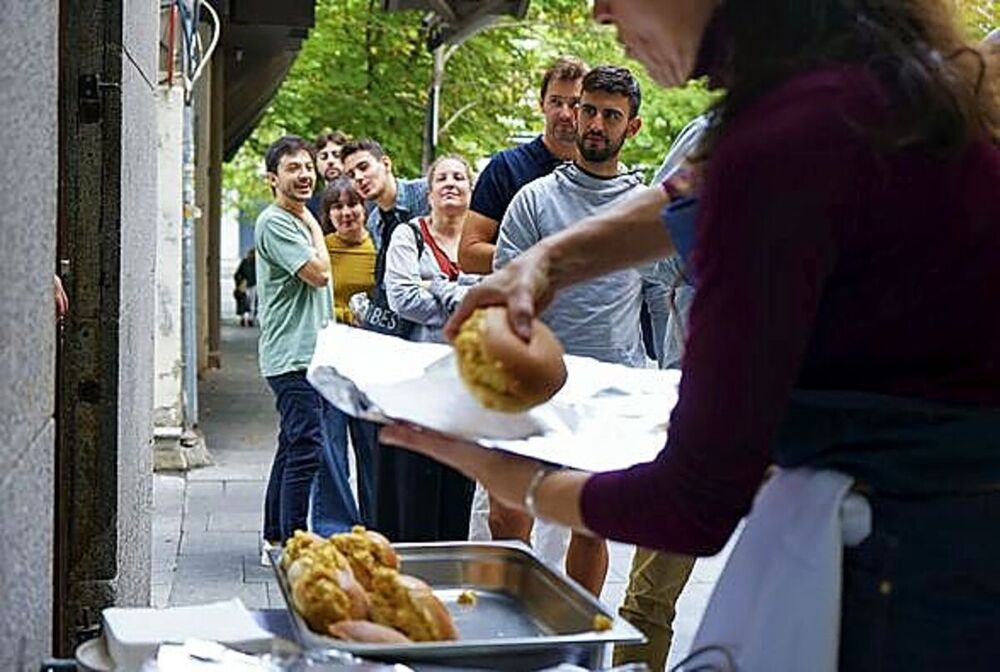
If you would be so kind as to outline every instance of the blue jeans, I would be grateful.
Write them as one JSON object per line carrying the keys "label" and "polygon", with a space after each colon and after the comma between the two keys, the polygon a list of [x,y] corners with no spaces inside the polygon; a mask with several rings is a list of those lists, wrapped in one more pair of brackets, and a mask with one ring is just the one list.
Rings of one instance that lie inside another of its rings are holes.
{"label": "blue jeans", "polygon": [[[279,419],[278,446],[272,466],[265,495],[264,538],[270,541],[285,541],[298,529],[306,530],[310,491],[316,475],[328,452],[327,448],[337,424],[337,412],[306,380],[305,371],[294,371],[266,378],[275,396]],[[344,457],[344,488],[348,494],[344,518],[356,522],[358,515],[346,483],[346,451]]]}
{"label": "blue jeans", "polygon": [[[360,521],[367,527],[374,530],[374,470],[373,457],[374,445],[377,434],[377,425],[348,416],[336,408],[332,408],[327,425],[329,439],[323,454],[325,468],[318,470],[312,488],[311,529],[324,537],[348,530]],[[360,507],[356,506],[349,486],[348,477],[347,440],[349,430],[354,450],[358,472],[358,490]]]}

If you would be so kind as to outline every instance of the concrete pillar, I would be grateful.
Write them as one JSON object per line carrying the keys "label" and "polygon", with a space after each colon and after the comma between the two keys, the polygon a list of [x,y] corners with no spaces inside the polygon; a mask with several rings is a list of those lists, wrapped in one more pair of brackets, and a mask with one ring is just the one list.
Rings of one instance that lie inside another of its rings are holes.
{"label": "concrete pillar", "polygon": [[[54,413],[56,327],[53,300],[53,272],[56,268],[57,196],[52,186],[58,181],[57,146],[59,4],[1,1],[0,6],[0,97],[0,171],[9,179],[7,188],[0,191],[0,238],[0,380],[0,536],[0,594],[4,603],[0,620],[0,670],[37,670],[39,661],[51,651],[54,522],[52,512],[55,432]],[[29,182],[46,188],[29,187]]]}
{"label": "concrete pillar", "polygon": [[181,230],[183,214],[182,177],[183,87],[161,87],[157,95],[158,169],[159,173],[156,252],[155,349],[156,372],[154,420],[158,439],[179,440],[183,427],[182,386],[183,359],[181,321],[182,256],[181,251]]}

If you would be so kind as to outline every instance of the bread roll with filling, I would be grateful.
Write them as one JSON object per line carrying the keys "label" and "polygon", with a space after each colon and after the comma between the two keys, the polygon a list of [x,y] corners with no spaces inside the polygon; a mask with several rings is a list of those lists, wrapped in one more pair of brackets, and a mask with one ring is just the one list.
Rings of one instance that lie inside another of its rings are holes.
{"label": "bread roll with filling", "polygon": [[486,408],[504,412],[520,412],[547,401],[561,389],[567,378],[563,348],[554,334],[544,323],[537,319],[533,321],[531,340],[526,343],[510,328],[506,307],[494,306],[478,309],[463,323],[453,343],[460,377],[479,402]]}
{"label": "bread roll with filling", "polygon": [[373,589],[371,593],[371,621],[396,629],[414,641],[440,641],[457,639],[458,634],[448,610],[433,593],[430,587],[418,578],[401,574],[390,569],[378,568],[373,575]]}
{"label": "bread roll with filling", "polygon": [[338,567],[327,564],[319,564],[302,557],[298,562],[303,562],[304,566],[298,572],[296,580],[291,584],[293,605],[315,632],[328,632],[331,625],[344,620],[365,620],[369,615],[370,607],[368,597],[363,589],[355,579],[349,567]]}
{"label": "bread roll with filling", "polygon": [[392,644],[402,644],[413,643],[410,639],[396,630],[370,621],[346,620],[334,624],[329,627],[329,633],[332,637],[346,641],[369,643]]}
{"label": "bread roll with filling", "polygon": [[341,553],[345,556],[351,567],[355,577],[366,590],[371,590],[372,584],[372,574],[377,567],[382,567],[398,570],[400,566],[399,558],[387,538],[378,532],[367,530],[362,526],[354,526],[350,532],[337,534],[331,537],[331,541]]}

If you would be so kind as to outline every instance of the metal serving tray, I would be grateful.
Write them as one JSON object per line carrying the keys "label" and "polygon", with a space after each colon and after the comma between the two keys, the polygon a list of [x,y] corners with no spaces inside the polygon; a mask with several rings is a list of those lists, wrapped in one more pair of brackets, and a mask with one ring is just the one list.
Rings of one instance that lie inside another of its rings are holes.
{"label": "metal serving tray", "polygon": [[[593,597],[577,583],[544,565],[528,548],[517,542],[449,542],[420,544],[394,544],[404,573],[414,575],[428,583],[450,612],[460,634],[457,641],[391,645],[345,642],[313,632],[292,606],[289,585],[280,564],[280,550],[271,550],[271,560],[300,645],[308,650],[337,648],[370,659],[489,669],[535,670],[566,662],[592,669],[607,667],[609,643],[643,643],[642,634]],[[599,613],[613,622],[612,629],[599,632],[593,629],[594,619]],[[457,599],[463,590],[472,590],[476,597],[475,605],[460,605]]]}

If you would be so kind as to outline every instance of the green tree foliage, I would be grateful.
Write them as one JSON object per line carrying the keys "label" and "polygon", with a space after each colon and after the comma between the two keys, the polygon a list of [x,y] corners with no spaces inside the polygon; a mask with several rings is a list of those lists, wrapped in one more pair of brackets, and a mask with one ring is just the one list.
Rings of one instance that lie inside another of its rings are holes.
{"label": "green tree foliage", "polygon": [[957,0],[956,4],[961,18],[973,37],[982,38],[993,29],[1000,27],[1000,3],[996,0]]}
{"label": "green tree foliage", "polygon": [[[261,176],[263,153],[269,143],[283,133],[293,133],[311,139],[325,128],[339,129],[355,137],[368,136],[378,139],[392,156],[399,175],[419,175],[425,114],[432,63],[419,13],[383,13],[375,0],[317,0],[315,25],[290,73],[254,133],[225,168],[226,188],[245,210],[251,203],[269,198]],[[441,95],[439,153],[459,153],[474,162],[512,144],[514,137],[541,131],[537,88],[546,65],[559,54],[573,54],[591,64],[612,63],[630,67],[642,83],[644,130],[627,146],[622,159],[631,166],[650,168],[656,166],[680,127],[707,107],[712,97],[702,84],[667,92],[647,78],[641,65],[625,57],[612,32],[590,21],[587,4],[577,0],[534,1],[525,21],[503,21],[469,39],[449,56]]]}
{"label": "green tree foliage", "polygon": [[[294,133],[310,139],[326,128],[340,129],[354,136],[370,136],[379,140],[393,157],[398,174],[412,177],[420,173],[422,140],[432,61],[419,13],[383,13],[377,0],[316,0],[316,24],[288,76],[257,129],[225,169],[226,187],[246,212],[249,204],[269,198],[262,179],[262,156],[267,145],[282,133]],[[512,144],[512,137],[541,131],[537,87],[544,67],[557,55],[572,53],[592,65],[608,63],[628,66],[639,78],[643,91],[643,131],[624,148],[623,161],[631,166],[650,169],[657,164],[682,125],[708,107],[714,96],[699,82],[682,89],[665,90],[648,79],[641,65],[627,58],[614,38],[613,30],[595,25],[589,18],[589,4],[578,0],[534,0],[524,21],[504,21],[482,32],[455,49],[448,61],[441,96],[439,152],[458,153],[474,162]],[[960,16],[972,35],[980,38],[999,23],[1000,4],[994,0],[954,0]]]}

